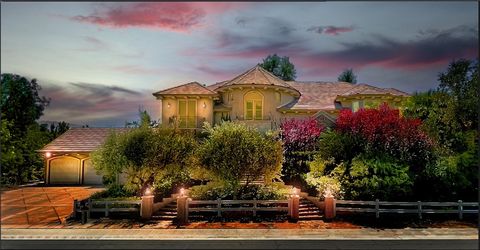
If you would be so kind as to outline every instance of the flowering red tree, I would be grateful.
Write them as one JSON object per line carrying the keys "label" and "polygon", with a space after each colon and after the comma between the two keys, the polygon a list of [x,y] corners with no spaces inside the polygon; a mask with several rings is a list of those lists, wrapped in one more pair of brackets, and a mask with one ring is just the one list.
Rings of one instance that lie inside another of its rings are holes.
{"label": "flowering red tree", "polygon": [[283,178],[288,184],[292,184],[297,186],[304,187],[304,184],[301,176],[309,171],[308,162],[311,160],[316,149],[318,140],[325,127],[320,122],[313,118],[307,118],[305,119],[290,119],[285,121],[280,125],[281,131],[280,135],[283,143],[285,161],[282,170]]}
{"label": "flowering red tree", "polygon": [[290,119],[283,122],[280,127],[281,129],[281,136],[284,146],[286,150],[300,150],[307,151],[314,150],[318,139],[321,133],[324,129],[324,126],[320,122],[313,118],[307,118],[305,119]]}
{"label": "flowering red tree", "polygon": [[429,160],[431,149],[433,144],[429,137],[420,129],[421,121],[418,119],[411,119],[400,116],[399,111],[395,109],[391,109],[387,104],[383,104],[377,109],[361,109],[354,113],[349,110],[342,110],[339,115],[336,121],[336,130],[341,133],[348,134],[365,142],[364,146],[367,151],[379,153],[384,152],[390,155],[413,165],[417,165],[428,160]]}

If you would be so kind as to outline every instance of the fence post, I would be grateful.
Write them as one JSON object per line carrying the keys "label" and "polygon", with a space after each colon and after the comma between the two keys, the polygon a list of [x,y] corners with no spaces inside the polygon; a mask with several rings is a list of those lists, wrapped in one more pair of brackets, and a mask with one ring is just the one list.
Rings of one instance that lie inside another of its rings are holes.
{"label": "fence post", "polygon": [[153,213],[153,209],[154,195],[145,195],[141,197],[140,215],[142,219],[149,219],[151,218]]}
{"label": "fence post", "polygon": [[87,221],[90,219],[92,206],[92,201],[90,197],[88,200],[88,206],[87,217]]}
{"label": "fence post", "polygon": [[418,209],[418,213],[419,219],[422,219],[422,206],[421,201],[417,201]]}
{"label": "fence post", "polygon": [[76,198],[73,202],[73,218],[76,219],[77,219],[77,208],[78,210],[77,204],[78,202]]}
{"label": "fence post", "polygon": [[177,199],[177,220],[179,225],[184,225],[188,224],[188,197],[186,196],[178,196]]}
{"label": "fence post", "polygon": [[375,202],[375,208],[376,218],[378,219],[380,215],[379,206],[379,199],[376,199]]}
{"label": "fence post", "polygon": [[463,202],[462,200],[458,200],[458,215],[460,220],[464,219],[463,218]]}
{"label": "fence post", "polygon": [[292,199],[290,196],[287,201],[288,201],[288,215],[289,219],[291,217],[292,205]]}
{"label": "fence post", "polygon": [[256,198],[254,198],[253,209],[253,216],[256,216],[257,208],[257,202]]}
{"label": "fence post", "polygon": [[294,194],[294,195],[291,196],[291,204],[290,219],[294,221],[297,221],[299,218],[299,199],[300,199],[299,195]]}
{"label": "fence post", "polygon": [[217,216],[220,217],[221,217],[221,200],[219,197],[217,200]]}
{"label": "fence post", "polygon": [[333,196],[329,195],[330,196],[325,196],[324,205],[325,206],[324,209],[325,219],[328,220],[335,218],[336,214],[336,209],[335,200]]}
{"label": "fence post", "polygon": [[105,217],[108,217],[109,215],[109,202],[107,201],[105,201]]}

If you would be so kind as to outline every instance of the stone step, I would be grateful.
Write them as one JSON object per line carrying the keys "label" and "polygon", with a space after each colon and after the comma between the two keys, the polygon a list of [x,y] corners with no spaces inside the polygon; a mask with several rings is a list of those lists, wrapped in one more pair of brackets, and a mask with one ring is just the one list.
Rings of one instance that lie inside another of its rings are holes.
{"label": "stone step", "polygon": [[320,220],[324,219],[324,217],[320,215],[309,215],[307,216],[299,216],[299,220]]}
{"label": "stone step", "polygon": [[300,212],[299,215],[300,217],[314,215],[320,215],[320,213],[318,212],[303,212],[305,213]]}

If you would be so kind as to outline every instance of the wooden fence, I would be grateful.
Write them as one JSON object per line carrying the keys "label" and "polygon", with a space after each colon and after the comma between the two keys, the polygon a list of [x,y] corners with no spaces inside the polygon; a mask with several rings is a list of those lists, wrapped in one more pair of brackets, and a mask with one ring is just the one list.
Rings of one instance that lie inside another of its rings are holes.
{"label": "wooden fence", "polygon": [[463,214],[477,214],[479,211],[479,202],[464,202],[460,200],[457,202],[420,202],[422,201],[414,202],[395,202],[379,201],[378,199],[374,201],[362,201],[340,200],[336,200],[334,204],[336,212],[348,212],[371,213],[375,213],[378,219],[381,213],[417,214],[420,219],[422,218],[422,214],[458,214],[459,219],[463,219]]}
{"label": "wooden fence", "polygon": [[74,200],[74,216],[78,213],[86,212],[88,220],[90,217],[92,212],[99,212],[104,213],[105,217],[108,217],[110,212],[125,212],[140,213],[140,207],[142,200],[95,200],[89,199],[82,202],[85,204],[83,207],[80,201]]}
{"label": "wooden fence", "polygon": [[222,212],[239,211],[251,211],[255,217],[258,211],[284,211],[289,212],[291,205],[289,200],[224,200],[218,199],[216,200],[187,200],[187,204],[188,212],[216,212],[218,217],[222,216]]}

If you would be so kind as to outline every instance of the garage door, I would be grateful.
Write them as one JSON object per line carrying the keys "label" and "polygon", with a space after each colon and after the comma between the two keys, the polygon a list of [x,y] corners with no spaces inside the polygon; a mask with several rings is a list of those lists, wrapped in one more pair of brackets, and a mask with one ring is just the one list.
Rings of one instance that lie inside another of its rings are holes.
{"label": "garage door", "polygon": [[101,185],[102,183],[102,175],[97,175],[92,163],[90,159],[88,159],[84,161],[84,180],[83,184],[88,185]]}
{"label": "garage door", "polygon": [[79,184],[79,174],[80,160],[72,157],[60,157],[50,161],[49,174],[50,178],[49,179],[50,184]]}

